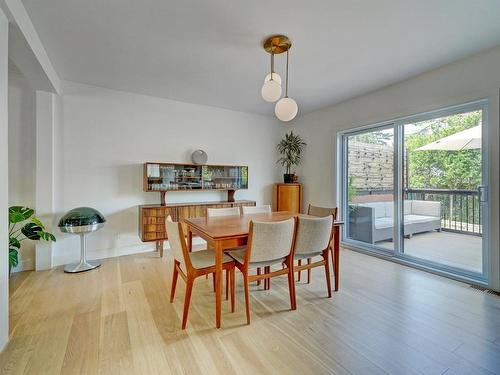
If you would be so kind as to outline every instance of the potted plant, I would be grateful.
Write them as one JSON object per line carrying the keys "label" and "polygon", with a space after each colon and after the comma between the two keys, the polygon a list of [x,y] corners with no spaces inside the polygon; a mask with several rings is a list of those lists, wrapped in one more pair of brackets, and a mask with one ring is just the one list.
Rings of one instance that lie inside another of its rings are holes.
{"label": "potted plant", "polygon": [[294,173],[291,172],[291,168],[300,164],[301,160],[302,152],[306,144],[300,136],[290,131],[290,134],[285,134],[285,137],[281,140],[277,146],[277,150],[281,155],[277,162],[281,164],[285,168],[284,181],[286,183],[291,183],[293,180]]}
{"label": "potted plant", "polygon": [[17,266],[19,261],[19,253],[21,246],[21,242],[25,240],[35,240],[56,241],[55,235],[45,231],[45,227],[41,220],[34,215],[35,211],[31,208],[20,206],[13,206],[9,208],[9,276],[13,266]]}

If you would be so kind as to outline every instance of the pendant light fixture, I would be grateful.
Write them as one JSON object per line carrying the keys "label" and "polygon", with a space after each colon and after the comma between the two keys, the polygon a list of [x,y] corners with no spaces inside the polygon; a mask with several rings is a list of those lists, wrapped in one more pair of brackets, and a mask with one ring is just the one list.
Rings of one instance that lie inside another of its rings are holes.
{"label": "pendant light fixture", "polygon": [[[271,54],[271,72],[266,76],[264,85],[261,91],[264,100],[271,102],[278,100],[275,106],[275,113],[278,119],[285,122],[290,121],[296,117],[298,110],[298,106],[294,99],[288,97],[288,80],[289,76],[288,72],[289,68],[289,51],[292,44],[289,38],[283,35],[276,35],[268,38],[264,43],[264,49]],[[281,78],[274,70],[274,55],[283,53],[287,52],[286,65],[285,90],[285,96],[279,100],[282,92],[281,87]],[[278,93],[278,85],[279,87],[279,96]]]}
{"label": "pendant light fixture", "polygon": [[281,96],[282,91],[281,84],[281,77],[274,72],[274,53],[271,52],[271,72],[265,77],[264,84],[261,90],[261,94],[264,100],[268,102],[276,102]]}

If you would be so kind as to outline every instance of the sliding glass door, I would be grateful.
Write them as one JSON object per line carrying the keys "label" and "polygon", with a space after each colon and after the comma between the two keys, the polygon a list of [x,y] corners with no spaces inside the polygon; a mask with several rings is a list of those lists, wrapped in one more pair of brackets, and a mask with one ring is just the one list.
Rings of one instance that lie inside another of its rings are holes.
{"label": "sliding glass door", "polygon": [[393,232],[394,220],[394,198],[395,194],[394,173],[394,131],[393,124],[371,130],[354,133],[345,136],[346,173],[345,179],[346,203],[346,238],[371,247],[379,247],[380,251],[394,252]]}
{"label": "sliding glass door", "polygon": [[487,155],[484,139],[487,120],[487,102],[476,102],[401,119],[340,135],[342,180],[341,184],[342,208],[346,222],[343,239],[346,243],[362,249],[392,256],[408,262],[461,277],[485,281],[488,261],[487,237],[488,233],[487,210]]}

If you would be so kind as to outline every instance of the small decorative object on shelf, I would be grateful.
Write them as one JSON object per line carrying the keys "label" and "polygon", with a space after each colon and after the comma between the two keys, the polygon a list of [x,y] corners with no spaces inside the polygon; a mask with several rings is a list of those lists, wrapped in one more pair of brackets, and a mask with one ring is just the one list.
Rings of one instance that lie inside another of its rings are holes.
{"label": "small decorative object on shelf", "polygon": [[81,245],[81,258],[79,263],[69,264],[64,267],[64,272],[70,273],[74,273],[86,271],[99,267],[102,264],[96,260],[86,260],[86,237],[88,233],[96,231],[104,226],[105,220],[104,216],[98,211],[89,207],[80,207],[68,211],[60,220],[58,225],[61,231],[62,232],[76,234],[80,235]]}
{"label": "small decorative object on shelf", "polygon": [[169,191],[184,191],[219,190],[228,191],[228,201],[234,200],[234,191],[248,188],[248,166],[242,166],[203,165],[195,164],[159,163],[148,163],[144,163],[144,180],[143,187],[145,192],[160,192],[161,196],[161,203],[165,205],[165,193]]}
{"label": "small decorative object on shelf", "polygon": [[290,134],[285,134],[285,138],[283,138],[277,146],[277,150],[281,155],[277,162],[281,164],[285,169],[284,179],[284,183],[291,183],[295,181],[293,179],[294,173],[291,172],[292,167],[299,165],[301,161],[302,153],[306,144],[300,136],[290,131]]}
{"label": "small decorative object on shelf", "polygon": [[208,156],[206,152],[200,149],[201,150],[196,150],[192,153],[191,158],[192,158],[192,162],[197,165],[201,165],[206,164],[208,160]]}

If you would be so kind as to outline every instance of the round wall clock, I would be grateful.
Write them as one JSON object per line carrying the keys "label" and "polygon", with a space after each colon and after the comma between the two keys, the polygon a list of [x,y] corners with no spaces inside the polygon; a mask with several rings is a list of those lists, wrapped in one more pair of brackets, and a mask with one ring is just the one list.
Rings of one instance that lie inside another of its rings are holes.
{"label": "round wall clock", "polygon": [[196,150],[191,154],[192,162],[195,164],[206,164],[208,160],[208,156],[206,152],[202,150]]}

